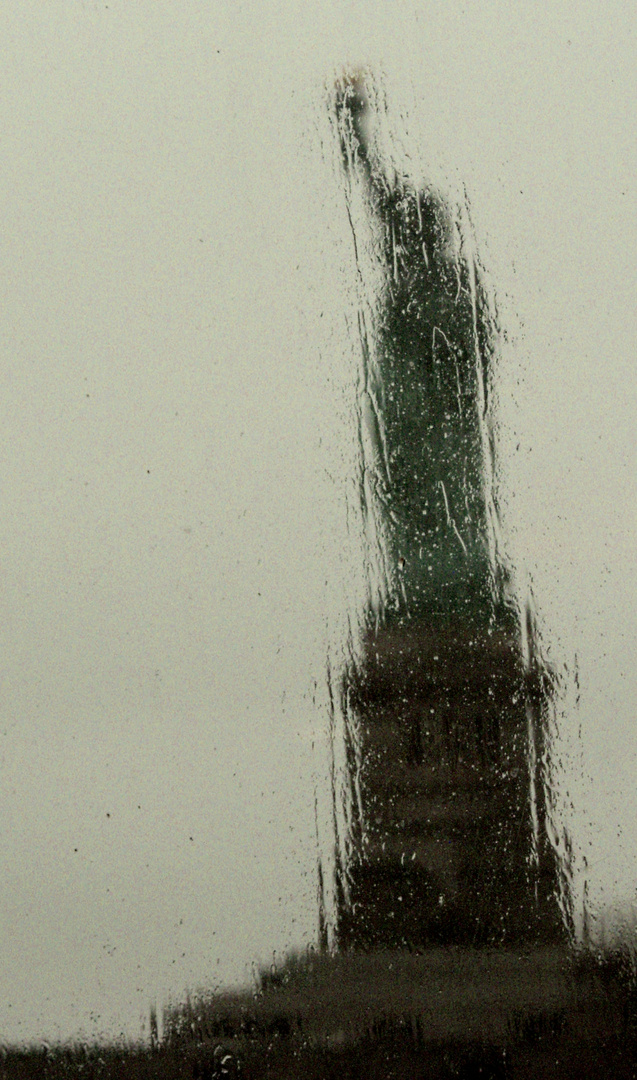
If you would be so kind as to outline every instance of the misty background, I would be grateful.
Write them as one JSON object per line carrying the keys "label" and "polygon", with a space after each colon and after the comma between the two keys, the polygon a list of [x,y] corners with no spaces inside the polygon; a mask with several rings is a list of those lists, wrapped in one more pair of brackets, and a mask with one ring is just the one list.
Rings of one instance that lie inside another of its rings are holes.
{"label": "misty background", "polygon": [[253,963],[317,940],[316,856],[329,845],[325,666],[362,591],[359,540],[348,531],[348,488],[353,474],[356,343],[349,329],[355,288],[353,254],[326,106],[326,89],[343,65],[369,64],[385,78],[390,121],[415,177],[431,179],[449,196],[467,189],[480,253],[505,331],[498,374],[500,491],[506,542],[523,592],[531,579],[546,649],[565,686],[555,749],[561,804],[575,842],[577,903],[586,891],[600,934],[631,920],[637,880],[636,581],[634,549],[636,500],[634,19],[621,4],[565,3],[543,12],[531,4],[334,3],[322,0],[227,4],[190,1],[5,0],[0,17],[2,145],[0,519],[0,845],[1,899],[0,1036],[4,1041],[139,1034],[150,1004],[179,999],[189,989],[244,982]]}

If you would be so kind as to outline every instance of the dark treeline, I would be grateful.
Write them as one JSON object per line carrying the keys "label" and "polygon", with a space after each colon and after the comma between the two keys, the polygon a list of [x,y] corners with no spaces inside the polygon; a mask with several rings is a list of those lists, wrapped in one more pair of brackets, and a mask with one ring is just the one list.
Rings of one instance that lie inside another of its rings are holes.
{"label": "dark treeline", "polygon": [[73,1048],[5,1049],[0,1057],[0,1076],[7,1080],[91,1078],[220,1080],[226,1078],[293,1080],[425,1080],[559,1080],[614,1077],[623,1080],[637,1076],[637,989],[631,957],[619,953],[602,958],[581,954],[565,962],[554,953],[431,950],[419,956],[398,954],[295,958],[277,971],[264,972],[255,992],[213,995],[169,1010],[164,1018],[164,1036],[151,1047],[82,1046]]}

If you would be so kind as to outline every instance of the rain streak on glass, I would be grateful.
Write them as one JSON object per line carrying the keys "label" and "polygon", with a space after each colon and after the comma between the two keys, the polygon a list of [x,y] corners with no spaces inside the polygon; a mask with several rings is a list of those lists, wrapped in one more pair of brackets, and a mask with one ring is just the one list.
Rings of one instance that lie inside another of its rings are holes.
{"label": "rain streak on glass", "polygon": [[359,73],[342,77],[330,102],[358,276],[357,346],[360,358],[357,398],[359,515],[365,541],[367,600],[341,672],[329,671],[334,722],[335,756],[345,763],[333,776],[334,829],[336,837],[334,902],[324,901],[323,938],[342,949],[417,948],[433,945],[558,944],[570,928],[569,867],[554,854],[547,726],[556,679],[542,662],[531,602],[516,597],[500,536],[496,485],[493,386],[498,337],[497,316],[474,245],[469,204],[451,205],[432,187],[415,187],[396,166],[386,129],[382,86]]}

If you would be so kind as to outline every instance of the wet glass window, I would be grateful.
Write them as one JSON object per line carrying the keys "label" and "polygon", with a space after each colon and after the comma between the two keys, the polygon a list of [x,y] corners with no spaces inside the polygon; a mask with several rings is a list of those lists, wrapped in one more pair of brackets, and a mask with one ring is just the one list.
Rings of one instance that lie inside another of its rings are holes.
{"label": "wet glass window", "polygon": [[7,0],[1,37],[3,226],[0,793],[2,908],[0,1051],[2,1076],[497,1076],[631,1075],[637,1057],[635,995],[635,701],[634,85],[631,14],[618,4],[545,10],[326,2],[236,5]]}

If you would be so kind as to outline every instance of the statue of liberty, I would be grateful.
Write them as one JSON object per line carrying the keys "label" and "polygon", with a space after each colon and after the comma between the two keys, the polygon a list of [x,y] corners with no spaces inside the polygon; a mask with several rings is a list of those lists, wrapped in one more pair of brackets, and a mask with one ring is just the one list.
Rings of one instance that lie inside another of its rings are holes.
{"label": "statue of liberty", "polygon": [[[554,940],[563,934],[554,854],[546,838],[540,768],[543,705],[549,678],[537,659],[533,622],[516,607],[499,541],[489,395],[497,325],[475,253],[466,205],[455,215],[433,188],[419,190],[382,154],[376,132],[382,105],[373,82],[354,76],[343,78],[335,95],[333,116],[339,139],[357,269],[369,297],[359,308],[360,372],[358,407],[360,450],[360,504],[371,566],[362,655],[346,672],[340,694],[351,740],[357,748],[349,757],[360,812],[351,825],[350,856],[337,881],[336,939],[340,948],[419,947],[434,943],[483,944]],[[372,284],[366,284],[361,251],[366,242],[374,267]]]}

